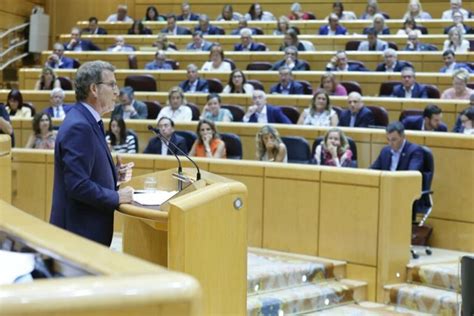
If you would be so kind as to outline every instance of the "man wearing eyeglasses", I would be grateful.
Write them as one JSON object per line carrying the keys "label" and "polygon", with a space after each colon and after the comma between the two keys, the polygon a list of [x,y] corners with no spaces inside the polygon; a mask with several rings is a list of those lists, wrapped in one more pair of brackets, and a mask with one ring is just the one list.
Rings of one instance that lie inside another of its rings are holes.
{"label": "man wearing eyeglasses", "polygon": [[134,190],[130,187],[119,189],[119,185],[131,179],[133,163],[122,164],[120,158],[115,166],[107,145],[101,116],[113,110],[119,91],[114,74],[115,68],[107,62],[99,61],[94,61],[83,64],[76,73],[76,96],[77,102],[68,113],[60,128],[56,139],[55,150],[53,201],[50,222],[59,227],[104,245],[109,246],[112,240],[114,211],[121,203],[131,203]]}

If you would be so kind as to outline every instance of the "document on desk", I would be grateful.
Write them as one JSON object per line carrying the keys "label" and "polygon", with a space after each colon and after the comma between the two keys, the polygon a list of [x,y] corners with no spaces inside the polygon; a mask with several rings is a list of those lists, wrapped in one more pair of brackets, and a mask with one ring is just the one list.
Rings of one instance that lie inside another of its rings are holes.
{"label": "document on desk", "polygon": [[149,206],[160,205],[164,203],[168,200],[173,196],[179,192],[177,191],[168,191],[156,190],[152,191],[140,190],[135,190],[133,197],[134,202],[136,202],[142,205]]}
{"label": "document on desk", "polygon": [[30,253],[23,253],[0,250],[0,285],[5,284],[10,284],[14,283],[16,279],[24,275],[28,274],[32,272],[35,266],[35,258],[34,254]]}

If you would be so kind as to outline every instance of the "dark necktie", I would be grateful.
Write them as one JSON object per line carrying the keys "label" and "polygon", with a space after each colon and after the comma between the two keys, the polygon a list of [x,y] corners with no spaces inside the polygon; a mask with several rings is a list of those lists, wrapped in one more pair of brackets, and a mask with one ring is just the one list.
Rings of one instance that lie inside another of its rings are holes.
{"label": "dark necktie", "polygon": [[98,123],[100,129],[103,135],[105,136],[105,134],[104,125],[102,120],[99,120]]}

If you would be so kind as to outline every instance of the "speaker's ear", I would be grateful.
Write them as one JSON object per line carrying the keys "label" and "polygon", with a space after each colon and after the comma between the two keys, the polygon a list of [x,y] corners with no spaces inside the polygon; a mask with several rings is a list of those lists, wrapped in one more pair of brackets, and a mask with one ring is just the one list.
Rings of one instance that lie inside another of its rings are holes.
{"label": "speaker's ear", "polygon": [[461,260],[461,272],[462,294],[462,315],[474,315],[474,256],[464,256]]}

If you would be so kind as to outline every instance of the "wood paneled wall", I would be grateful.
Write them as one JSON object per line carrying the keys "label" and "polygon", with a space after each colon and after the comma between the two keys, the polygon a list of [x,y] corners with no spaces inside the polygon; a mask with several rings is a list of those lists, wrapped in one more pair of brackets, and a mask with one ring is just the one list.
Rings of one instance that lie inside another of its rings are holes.
{"label": "wood paneled wall", "polygon": [[37,5],[44,6],[45,0],[2,0],[0,3],[0,28],[1,32],[16,25],[21,24],[28,20],[31,13],[32,8]]}

